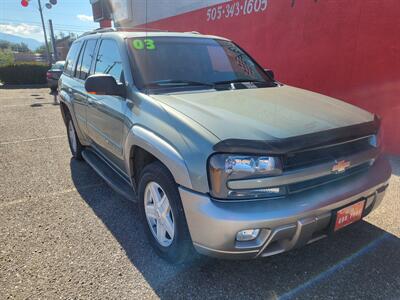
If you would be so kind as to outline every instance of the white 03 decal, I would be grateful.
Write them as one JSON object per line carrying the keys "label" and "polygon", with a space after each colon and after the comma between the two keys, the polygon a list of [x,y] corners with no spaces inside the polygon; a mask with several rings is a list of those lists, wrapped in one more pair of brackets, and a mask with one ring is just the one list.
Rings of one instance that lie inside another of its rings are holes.
{"label": "white 03 decal", "polygon": [[247,0],[243,1],[234,1],[224,4],[208,8],[207,11],[207,21],[213,21],[222,19],[226,18],[230,18],[245,15],[249,15],[254,13],[258,13],[262,12],[266,10],[268,5],[268,0]]}

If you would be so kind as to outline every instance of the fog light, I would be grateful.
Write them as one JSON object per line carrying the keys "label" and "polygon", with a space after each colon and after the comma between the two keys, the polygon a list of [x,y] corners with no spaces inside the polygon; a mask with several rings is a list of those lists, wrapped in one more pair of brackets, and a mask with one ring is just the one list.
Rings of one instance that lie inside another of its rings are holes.
{"label": "fog light", "polygon": [[260,229],[246,229],[248,230],[243,230],[238,232],[236,236],[236,240],[239,241],[250,241],[256,239],[260,231]]}

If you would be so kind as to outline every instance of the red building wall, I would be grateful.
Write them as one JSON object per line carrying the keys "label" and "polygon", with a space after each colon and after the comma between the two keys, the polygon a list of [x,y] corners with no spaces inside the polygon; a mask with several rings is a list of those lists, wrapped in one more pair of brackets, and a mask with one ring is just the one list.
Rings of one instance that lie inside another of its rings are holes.
{"label": "red building wall", "polygon": [[238,43],[260,62],[263,66],[274,70],[278,80],[288,84],[323,93],[346,101],[378,114],[383,118],[382,135],[385,152],[400,154],[400,0],[268,0],[266,10],[250,14],[240,13],[236,16],[225,17],[226,5],[238,2],[241,8],[246,0],[235,0],[228,3],[218,4],[214,7],[222,6],[224,14],[218,19],[207,21],[208,7],[161,20],[148,24],[149,27],[180,31],[198,31],[205,34],[214,34],[227,37]]}

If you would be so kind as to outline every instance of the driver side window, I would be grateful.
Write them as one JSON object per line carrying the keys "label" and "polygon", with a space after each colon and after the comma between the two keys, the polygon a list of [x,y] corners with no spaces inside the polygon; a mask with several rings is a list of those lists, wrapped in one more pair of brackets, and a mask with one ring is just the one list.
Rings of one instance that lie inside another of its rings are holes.
{"label": "driver side window", "polygon": [[95,74],[109,74],[113,76],[116,80],[119,83],[123,82],[123,75],[122,60],[119,51],[119,49],[116,42],[112,40],[102,40],[99,51],[97,56],[95,70]]}

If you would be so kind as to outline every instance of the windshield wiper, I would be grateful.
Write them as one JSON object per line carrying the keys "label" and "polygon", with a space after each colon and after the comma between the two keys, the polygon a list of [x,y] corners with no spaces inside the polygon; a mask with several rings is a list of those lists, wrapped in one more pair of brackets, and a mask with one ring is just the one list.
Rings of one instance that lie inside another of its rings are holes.
{"label": "windshield wiper", "polygon": [[155,87],[172,86],[176,87],[177,86],[190,86],[188,85],[195,86],[201,86],[214,87],[214,84],[210,83],[201,82],[186,80],[175,80],[171,79],[169,80],[162,80],[154,81],[144,84],[144,87]]}
{"label": "windshield wiper", "polygon": [[221,81],[213,82],[214,85],[224,84],[237,83],[247,82],[256,83],[267,83],[264,81],[252,79],[242,78],[238,78],[240,79],[236,79]]}

